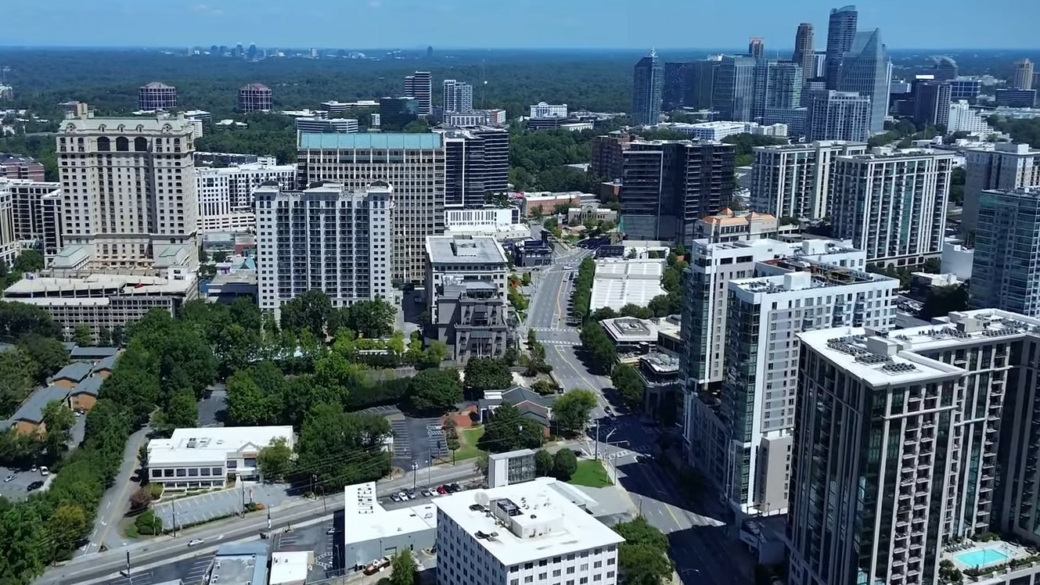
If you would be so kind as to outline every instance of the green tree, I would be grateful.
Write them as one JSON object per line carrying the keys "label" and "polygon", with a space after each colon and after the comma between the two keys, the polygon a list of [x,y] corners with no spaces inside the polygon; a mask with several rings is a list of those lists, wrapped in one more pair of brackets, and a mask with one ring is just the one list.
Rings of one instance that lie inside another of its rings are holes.
{"label": "green tree", "polygon": [[557,451],[553,457],[553,466],[552,470],[553,476],[562,481],[568,481],[577,470],[577,458],[573,450],[565,448]]}
{"label": "green tree", "polygon": [[45,405],[43,412],[43,420],[46,430],[45,441],[47,450],[50,457],[55,460],[67,450],[71,436],[70,432],[76,421],[73,413],[62,400],[54,400]]}
{"label": "green tree", "polygon": [[260,450],[257,459],[258,466],[265,481],[274,482],[282,481],[289,476],[292,470],[292,451],[284,438],[276,438],[267,446]]}
{"label": "green tree", "polygon": [[408,402],[410,407],[417,412],[443,412],[451,409],[464,398],[457,370],[447,369],[429,369],[418,372],[411,380],[408,395]]}
{"label": "green tree", "polygon": [[81,323],[75,326],[73,334],[73,341],[77,346],[84,347],[90,346],[94,343],[92,334],[89,325]]}
{"label": "green tree", "polygon": [[44,384],[52,376],[68,363],[69,354],[61,342],[53,338],[44,337],[35,333],[31,333],[21,338],[17,344],[18,349],[30,358],[32,363],[29,373],[37,383]]}
{"label": "green tree", "polygon": [[450,352],[445,342],[438,340],[433,340],[426,349],[421,351],[416,362],[416,368],[423,369],[436,368],[440,367],[441,363],[448,359]]}
{"label": "green tree", "polygon": [[28,249],[22,251],[12,264],[12,271],[16,273],[33,273],[38,272],[45,267],[45,261],[44,257],[38,250]]}
{"label": "green tree", "polygon": [[597,404],[596,396],[591,391],[583,389],[573,389],[558,398],[553,404],[552,415],[553,421],[561,432],[566,433],[580,432],[585,428],[589,421],[591,413]]}
{"label": "green tree", "polygon": [[35,366],[29,356],[19,348],[11,348],[0,352],[0,416],[5,418],[12,413],[23,400],[29,395],[33,388],[33,381],[32,376]]}
{"label": "green tree", "polygon": [[343,486],[383,478],[390,470],[390,456],[384,449],[384,441],[392,435],[389,422],[381,416],[362,414],[344,414],[340,405],[319,402],[308,411],[299,434],[296,465],[297,473],[311,475],[316,485],[324,492],[339,491]]}
{"label": "green tree", "polygon": [[414,585],[416,581],[415,577],[416,569],[415,562],[409,549],[403,549],[393,557],[391,568],[391,575],[389,579],[390,585]]}
{"label": "green tree", "polygon": [[632,408],[636,408],[643,404],[644,394],[644,386],[641,378],[638,372],[633,366],[626,364],[617,364],[611,374],[611,380],[614,387],[625,402]]}
{"label": "green tree", "polygon": [[8,507],[0,513],[0,542],[4,542],[0,549],[0,582],[15,584],[31,583],[43,570],[45,564],[53,559],[49,546],[52,538],[45,526],[40,505],[30,502]]}
{"label": "green tree", "polygon": [[49,313],[43,307],[12,301],[0,301],[0,340],[11,342],[19,340],[30,334],[36,334],[42,336],[61,340],[61,327],[54,321]]}
{"label": "green tree", "polygon": [[952,285],[941,287],[932,287],[927,296],[918,315],[921,319],[928,320],[947,315],[951,312],[968,310],[969,297],[967,287],[959,285]]}
{"label": "green tree", "polygon": [[535,461],[536,475],[540,477],[545,477],[553,475],[554,460],[553,455],[544,449],[539,449],[535,454]]}
{"label": "green tree", "polygon": [[643,515],[633,520],[616,524],[612,529],[626,540],[619,546],[618,561],[621,579],[619,582],[628,585],[663,585],[671,581],[674,565],[667,555],[668,539],[661,531],[649,524]]}
{"label": "green tree", "polygon": [[481,438],[478,445],[481,449],[494,453],[498,453],[527,448],[535,449],[541,446],[544,438],[542,425],[532,420],[524,418],[516,407],[510,404],[503,404],[495,410],[490,420],[485,425],[485,433]]}
{"label": "green tree", "polygon": [[165,431],[171,431],[178,428],[192,428],[197,426],[198,420],[197,402],[193,393],[189,390],[178,390],[171,395],[166,405],[153,416],[152,425],[157,429]]}
{"label": "green tree", "polygon": [[480,393],[487,390],[511,388],[514,384],[511,372],[505,360],[490,358],[471,358],[467,363],[464,370],[464,384],[467,391],[476,393]]}
{"label": "green tree", "polygon": [[277,389],[262,389],[253,376],[252,371],[248,370],[234,374],[227,381],[227,393],[226,397],[227,415],[230,423],[239,426],[259,426],[277,423],[278,401],[282,397],[277,394],[272,394],[271,390],[277,391]]}
{"label": "green tree", "polygon": [[137,516],[135,520],[135,525],[139,534],[146,535],[155,535],[162,533],[162,524],[159,518],[155,516],[153,510],[147,510]]}
{"label": "green tree", "polygon": [[73,504],[62,504],[57,507],[47,523],[47,528],[51,541],[51,557],[56,560],[66,551],[75,547],[89,526],[86,513],[81,506]]}
{"label": "green tree", "polygon": [[530,286],[532,283],[532,277],[530,272],[524,272],[522,276],[521,282],[523,286]]}
{"label": "green tree", "polygon": [[315,338],[324,340],[330,332],[328,326],[334,314],[334,309],[329,298],[323,291],[314,289],[294,298],[281,306],[280,327],[298,334],[305,330],[310,332]]}
{"label": "green tree", "polygon": [[599,323],[592,321],[587,321],[582,327],[580,334],[580,339],[583,347],[590,359],[591,370],[596,374],[604,375],[610,372],[617,360],[617,354],[616,347]]}
{"label": "green tree", "polygon": [[372,338],[389,336],[393,332],[397,312],[394,306],[381,298],[369,301],[362,301],[340,310],[340,318],[339,327],[346,327],[357,332],[361,337]]}

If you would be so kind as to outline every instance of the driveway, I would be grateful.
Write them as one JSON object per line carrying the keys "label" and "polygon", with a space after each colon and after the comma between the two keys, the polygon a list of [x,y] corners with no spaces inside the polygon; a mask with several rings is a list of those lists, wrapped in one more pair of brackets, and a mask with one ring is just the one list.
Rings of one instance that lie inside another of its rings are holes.
{"label": "driveway", "polygon": [[269,508],[277,506],[291,498],[287,493],[287,486],[282,484],[244,484],[239,487],[163,501],[153,506],[153,512],[161,521],[164,530],[174,530],[174,518],[176,522],[176,528],[181,529],[187,526],[211,521],[216,519],[235,515],[243,512],[245,504],[252,502],[260,503]]}
{"label": "driveway", "polygon": [[198,421],[200,427],[214,427],[223,426],[223,418],[226,407],[226,387],[222,384],[216,384],[208,388],[209,395],[198,402]]}

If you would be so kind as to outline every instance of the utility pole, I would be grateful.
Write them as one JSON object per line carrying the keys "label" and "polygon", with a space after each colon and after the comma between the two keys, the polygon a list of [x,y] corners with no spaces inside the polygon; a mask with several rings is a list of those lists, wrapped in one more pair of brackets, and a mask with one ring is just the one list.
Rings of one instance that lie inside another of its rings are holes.
{"label": "utility pole", "polygon": [[239,515],[244,517],[245,511],[245,497],[244,484],[242,484],[240,489],[241,497],[241,507]]}
{"label": "utility pole", "polygon": [[176,499],[171,500],[172,513],[173,535],[175,538],[177,535],[176,511]]}
{"label": "utility pole", "polygon": [[594,460],[598,460],[598,454],[599,434],[599,430],[600,424],[599,419],[596,419],[596,424],[594,454]]}
{"label": "utility pole", "polygon": [[432,460],[428,460],[427,462],[428,468],[428,476],[427,487],[431,487],[432,475]]}
{"label": "utility pole", "polygon": [[127,551],[126,556],[126,574],[128,578],[132,583],[131,570],[130,553],[131,552]]}
{"label": "utility pole", "polygon": [[417,467],[417,462],[413,461],[412,465],[413,477],[413,486],[412,491],[414,492],[416,487]]}
{"label": "utility pole", "polygon": [[269,503],[266,507],[267,511],[267,526],[268,530],[270,530],[272,525],[271,514],[271,507]]}

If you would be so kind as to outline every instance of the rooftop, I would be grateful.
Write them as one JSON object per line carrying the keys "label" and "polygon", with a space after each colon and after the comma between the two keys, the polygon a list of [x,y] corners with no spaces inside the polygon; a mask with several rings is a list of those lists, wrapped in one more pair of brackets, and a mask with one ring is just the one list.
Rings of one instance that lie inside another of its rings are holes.
{"label": "rooftop", "polygon": [[176,429],[170,439],[152,439],[147,446],[149,464],[171,464],[197,461],[202,458],[224,459],[227,453],[239,451],[249,448],[257,450],[267,446],[275,439],[285,438],[290,447],[293,443],[293,430],[291,426],[268,426],[264,427],[215,427]]}
{"label": "rooftop", "polygon": [[508,264],[504,250],[495,238],[490,236],[479,236],[457,235],[455,236],[428,236],[426,240],[426,251],[430,262],[436,264]]}
{"label": "rooftop", "polygon": [[630,303],[645,307],[655,297],[666,293],[661,285],[661,278],[667,262],[663,259],[635,259],[631,260],[613,259],[596,260],[596,271],[593,284],[590,307],[591,312],[606,306],[618,311],[625,305]]}
{"label": "rooftop", "polygon": [[109,358],[115,357],[121,351],[116,347],[98,347],[90,346],[86,347],[76,346],[70,350],[70,360],[89,360]]}
{"label": "rooftop", "polygon": [[[195,279],[173,280],[164,277],[103,274],[94,273],[82,278],[41,277],[37,276],[20,280],[4,290],[4,297],[18,297],[20,302],[28,302],[28,300],[20,297],[30,297],[35,294],[52,293],[114,290],[115,294],[135,295],[150,294],[184,294],[195,286]],[[50,296],[42,301],[57,300]]]}
{"label": "rooftop", "polygon": [[92,364],[81,362],[74,362],[65,366],[50,378],[52,381],[57,380],[66,380],[78,383],[88,377],[92,371]]}
{"label": "rooftop", "polygon": [[601,321],[601,325],[615,342],[637,343],[642,342],[657,342],[657,327],[652,321],[631,317],[620,317]]}
{"label": "rooftop", "polygon": [[602,547],[620,544],[624,539],[576,505],[567,497],[543,482],[528,482],[492,489],[467,491],[436,499],[433,504],[505,566]]}
{"label": "rooftop", "polygon": [[308,573],[308,568],[313,562],[313,551],[294,551],[292,552],[274,552],[271,556],[271,565],[268,585],[280,585],[284,583],[305,583]]}
{"label": "rooftop", "polygon": [[854,377],[875,388],[934,382],[945,379],[954,380],[965,374],[963,369],[928,358],[906,349],[904,344],[878,335],[874,332],[861,327],[843,327],[802,332],[798,334],[803,344],[811,348],[826,359],[837,365]]}
{"label": "rooftop", "polygon": [[247,585],[267,583],[267,559],[269,554],[266,543],[254,542],[256,543],[230,543],[222,544],[218,547],[214,561],[210,582],[221,585]]}
{"label": "rooftop", "polygon": [[430,504],[419,505],[387,511],[379,504],[374,482],[344,486],[344,525],[350,527],[345,536],[346,545],[435,529],[437,516],[434,506]]}
{"label": "rooftop", "polygon": [[300,133],[298,145],[300,149],[400,149],[404,150],[427,149],[442,148],[442,135],[437,133],[368,133],[346,134],[311,133]]}
{"label": "rooftop", "polygon": [[24,400],[8,420],[9,421],[24,421],[38,424],[43,421],[43,413],[47,404],[54,401],[64,401],[68,396],[71,389],[54,385],[37,389]]}

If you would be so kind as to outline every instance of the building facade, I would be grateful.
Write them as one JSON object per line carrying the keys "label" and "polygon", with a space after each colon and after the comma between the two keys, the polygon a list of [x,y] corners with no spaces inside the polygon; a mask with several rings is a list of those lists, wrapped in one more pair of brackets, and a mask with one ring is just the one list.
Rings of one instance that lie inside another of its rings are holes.
{"label": "building facade", "polygon": [[265,85],[258,83],[250,83],[239,88],[237,100],[238,111],[243,112],[267,112],[272,110],[272,91]]}
{"label": "building facade", "polygon": [[266,161],[223,167],[196,167],[195,172],[196,189],[199,199],[200,227],[203,232],[239,232],[256,230],[256,218],[253,192],[265,183],[274,182],[285,190],[290,190],[296,185],[296,165],[282,165],[270,164]]}
{"label": "building facade", "polygon": [[966,169],[962,218],[962,230],[967,233],[974,229],[977,223],[980,197],[984,190],[998,190],[1011,191],[1022,188],[1040,186],[1040,149],[1033,149],[1028,144],[996,143],[992,149],[969,149],[966,153]]}
{"label": "building facade", "polygon": [[750,208],[756,212],[773,214],[776,218],[822,219],[830,213],[830,191],[836,157],[862,154],[866,152],[866,143],[823,141],[811,143],[755,147],[750,192]]}
{"label": "building facade", "polygon": [[540,102],[529,107],[529,117],[534,118],[559,118],[566,119],[568,116],[568,108],[567,104],[549,104],[545,102]]}
{"label": "building facade", "polygon": [[322,118],[307,117],[303,118],[296,118],[295,123],[296,132],[325,133],[356,133],[359,129],[358,121],[356,119],[344,118]]}
{"label": "building facade", "polygon": [[458,128],[435,131],[443,135],[445,150],[445,208],[471,208],[483,206],[487,193],[503,193],[509,190],[509,133],[506,129],[483,126],[462,129]]}
{"label": "building facade", "polygon": [[60,182],[43,182],[0,179],[0,193],[10,190],[13,212],[13,229],[14,239],[21,242],[37,242],[40,246],[45,258],[50,258],[61,250],[62,195]]}
{"label": "building facade", "polygon": [[662,63],[654,50],[648,55],[642,58],[634,67],[632,109],[631,116],[635,125],[652,125],[657,123],[660,117],[662,100],[663,78]]}
{"label": "building facade", "polygon": [[888,114],[889,98],[889,72],[890,62],[881,40],[879,28],[872,31],[857,32],[851,48],[843,55],[838,73],[836,89],[843,92],[855,92],[870,98],[870,111],[868,128],[871,133],[883,133],[885,118]]}
{"label": "building facade", "polygon": [[755,82],[757,61],[751,57],[741,56],[723,56],[715,73],[713,89],[712,108],[718,112],[718,120],[746,121],[753,121],[755,91]]}
{"label": "building facade", "polygon": [[1010,85],[1014,89],[1026,90],[1033,89],[1034,64],[1027,58],[1016,63]]}
{"label": "building facade", "polygon": [[598,136],[593,139],[592,148],[592,158],[589,171],[593,176],[609,180],[621,178],[623,170],[623,154],[634,137],[626,132],[614,132],[608,135]]}
{"label": "building facade", "polygon": [[273,426],[269,427],[240,427],[176,429],[170,439],[153,439],[148,442],[147,449],[149,481],[161,485],[166,489],[177,491],[193,488],[225,488],[229,483],[233,486],[238,479],[249,481],[259,481],[263,479],[257,460],[260,451],[276,440],[281,440],[292,450],[295,445],[293,428],[289,426]]}
{"label": "building facade", "polygon": [[1032,317],[1040,317],[1040,265],[1037,258],[1040,251],[1040,186],[1013,190],[985,190],[980,195],[970,287],[970,303],[973,308],[995,308]]}
{"label": "building facade", "polygon": [[426,116],[432,114],[432,84],[430,72],[417,71],[412,75],[406,76],[404,83],[404,95],[415,99],[417,103],[417,114],[420,116]]}
{"label": "building facade", "polygon": [[42,163],[30,157],[7,153],[0,153],[0,176],[12,180],[27,180],[41,182],[45,181],[46,170]]}
{"label": "building facade", "polygon": [[914,91],[914,111],[913,120],[915,124],[927,126],[939,126],[948,127],[950,114],[951,100],[951,89],[948,83],[936,81],[926,81],[915,84]]}
{"label": "building facade", "polygon": [[870,134],[870,122],[871,100],[868,96],[864,96],[854,92],[841,92],[829,90],[811,92],[807,102],[807,118],[805,136],[808,141],[838,140],[858,142],[866,142]]}
{"label": "building facade", "polygon": [[837,90],[839,73],[845,53],[851,50],[857,32],[858,14],[855,6],[850,5],[837,9],[832,9],[829,17],[825,64],[826,90]]}
{"label": "building facade", "polygon": [[797,29],[794,50],[791,61],[801,66],[803,77],[803,83],[809,79],[815,77],[815,60],[814,29],[812,23],[800,23]]}
{"label": "building facade", "polygon": [[159,82],[151,82],[139,88],[138,95],[138,109],[144,111],[170,110],[177,106],[177,95],[176,88]]}
{"label": "building facade", "polygon": [[329,184],[300,191],[285,191],[275,185],[264,185],[254,192],[257,220],[257,252],[259,305],[261,310],[279,315],[282,304],[311,290],[322,290],[336,307],[346,307],[358,301],[393,298],[391,273],[394,243],[393,229],[396,212],[394,188],[384,182],[374,182],[362,190],[350,190],[339,185]]}
{"label": "building facade", "polygon": [[452,79],[445,79],[442,83],[442,107],[444,113],[452,113],[467,114],[473,111],[473,87],[469,84]]}

